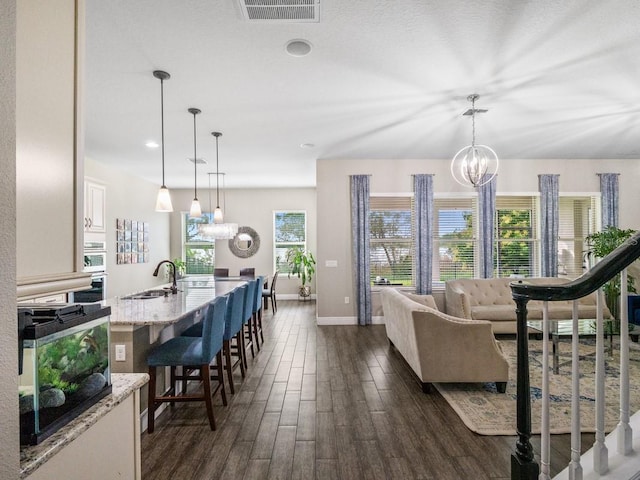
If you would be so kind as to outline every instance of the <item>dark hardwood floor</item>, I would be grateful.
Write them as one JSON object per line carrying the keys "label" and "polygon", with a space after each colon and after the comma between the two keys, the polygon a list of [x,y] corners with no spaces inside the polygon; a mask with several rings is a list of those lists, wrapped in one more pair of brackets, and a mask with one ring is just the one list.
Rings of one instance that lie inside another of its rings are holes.
{"label": "dark hardwood floor", "polygon": [[[142,435],[142,479],[368,479],[510,479],[510,456],[516,437],[478,435],[468,430],[438,392],[424,394],[398,353],[389,347],[383,326],[316,326],[314,302],[280,301],[275,316],[268,310],[263,320],[265,343],[253,360],[249,352],[249,369],[243,382],[239,372],[234,376],[236,395],[230,395],[229,406],[224,407],[216,395],[214,410],[218,428],[213,432],[209,429],[204,403],[179,404],[166,410],[157,420],[155,433]],[[552,474],[567,466],[570,451],[568,435],[554,435],[552,441]],[[593,442],[593,435],[584,435],[582,444],[586,450]],[[534,448],[538,448],[539,440],[534,438]]]}

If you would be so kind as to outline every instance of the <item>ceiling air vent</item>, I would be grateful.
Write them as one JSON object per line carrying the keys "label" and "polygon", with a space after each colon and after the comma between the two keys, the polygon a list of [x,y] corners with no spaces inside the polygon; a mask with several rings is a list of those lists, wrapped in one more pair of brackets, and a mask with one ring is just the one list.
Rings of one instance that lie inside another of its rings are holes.
{"label": "ceiling air vent", "polygon": [[320,0],[238,0],[245,20],[251,21],[275,23],[290,23],[319,22],[319,4]]}

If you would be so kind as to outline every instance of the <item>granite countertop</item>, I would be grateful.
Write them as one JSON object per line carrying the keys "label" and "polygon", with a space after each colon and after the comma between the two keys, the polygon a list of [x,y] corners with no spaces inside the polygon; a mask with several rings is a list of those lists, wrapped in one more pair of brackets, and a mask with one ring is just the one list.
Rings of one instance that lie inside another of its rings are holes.
{"label": "granite countertop", "polygon": [[[150,325],[159,326],[173,324],[186,317],[192,312],[203,307],[217,296],[225,295],[238,286],[247,283],[241,280],[216,282],[212,276],[196,277],[188,277],[177,281],[178,291],[177,295],[170,293],[166,296],[144,299],[109,298],[102,303],[107,306],[111,306],[111,314],[110,321],[111,325],[126,325],[141,326]],[[163,286],[154,289],[161,289]]]}
{"label": "granite countertop", "polygon": [[113,373],[111,377],[112,385],[112,393],[108,395],[81,414],[38,445],[30,446],[21,446],[20,453],[20,478],[24,478],[32,473],[46,462],[63,448],[77,438],[90,427],[112,410],[136,390],[145,385],[149,379],[148,373],[129,373],[123,374]]}

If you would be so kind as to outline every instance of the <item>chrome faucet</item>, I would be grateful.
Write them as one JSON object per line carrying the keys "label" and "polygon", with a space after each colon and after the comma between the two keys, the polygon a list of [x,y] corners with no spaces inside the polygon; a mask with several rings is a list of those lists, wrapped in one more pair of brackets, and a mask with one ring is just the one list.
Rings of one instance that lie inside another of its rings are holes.
{"label": "chrome faucet", "polygon": [[153,276],[157,277],[159,272],[159,270],[162,264],[167,263],[171,265],[172,267],[172,283],[171,290],[172,294],[177,294],[178,289],[177,288],[177,283],[176,279],[177,271],[176,266],[172,261],[168,260],[162,260],[156,267],[153,273]]}

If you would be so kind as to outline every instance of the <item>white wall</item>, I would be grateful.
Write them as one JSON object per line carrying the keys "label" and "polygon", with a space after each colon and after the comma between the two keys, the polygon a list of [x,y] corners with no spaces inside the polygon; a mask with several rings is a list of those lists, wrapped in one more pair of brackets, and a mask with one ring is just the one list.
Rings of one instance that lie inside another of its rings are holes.
{"label": "white wall", "polygon": [[[236,223],[240,226],[248,226],[254,229],[260,237],[260,248],[254,256],[244,259],[234,256],[229,249],[227,240],[217,240],[216,245],[216,266],[230,268],[230,275],[237,275],[241,267],[256,267],[256,274],[272,276],[274,270],[273,247],[273,212],[284,210],[303,210],[307,212],[307,247],[315,255],[317,251],[316,244],[316,193],[314,188],[292,188],[290,189],[227,189],[224,193],[225,202],[223,206],[226,221]],[[193,197],[193,190],[172,190],[173,211],[171,223],[171,258],[181,257],[181,227],[180,212],[188,211]],[[295,294],[300,283],[297,277],[288,278],[283,275],[278,278],[277,289],[278,294]],[[199,199],[204,210],[209,211],[208,189],[204,189],[199,192]],[[213,206],[215,209],[215,189],[213,195]],[[315,278],[311,288],[315,293]]]}
{"label": "white wall", "polygon": [[[413,191],[411,174],[420,173],[434,173],[434,188],[436,193],[449,194],[470,191],[451,180],[448,160],[352,160],[337,159],[317,161],[317,177],[318,233],[317,309],[319,320],[328,323],[355,319],[354,293],[351,266],[352,257],[351,248],[349,174],[371,174],[371,194],[409,192]],[[538,193],[538,174],[560,174],[560,192],[599,192],[599,178],[596,173],[620,173],[620,227],[640,229],[640,218],[637,213],[637,207],[640,203],[640,190],[637,186],[640,176],[640,160],[502,160],[497,183],[497,193]],[[339,268],[328,268],[324,266],[327,260],[336,260]],[[350,304],[345,304],[345,297],[350,297]]]}
{"label": "white wall", "polygon": [[[155,286],[168,280],[162,274],[156,278],[151,275],[159,261],[170,258],[169,240],[170,236],[170,214],[155,212],[155,202],[159,186],[130,175],[123,171],[87,158],[85,162],[85,176],[106,185],[106,218],[107,266],[108,277],[107,284],[107,297],[119,296]],[[149,263],[116,265],[116,217],[139,221],[149,222],[150,230],[149,242],[150,258]]]}
{"label": "white wall", "polygon": [[2,70],[0,77],[0,151],[0,222],[3,226],[0,230],[0,256],[3,260],[2,265],[2,281],[0,285],[0,332],[0,418],[0,470],[3,479],[14,480],[19,477],[19,445],[17,365],[16,292],[16,183],[15,179],[16,157],[15,104],[16,92],[16,16],[17,0],[0,2],[0,63]]}

